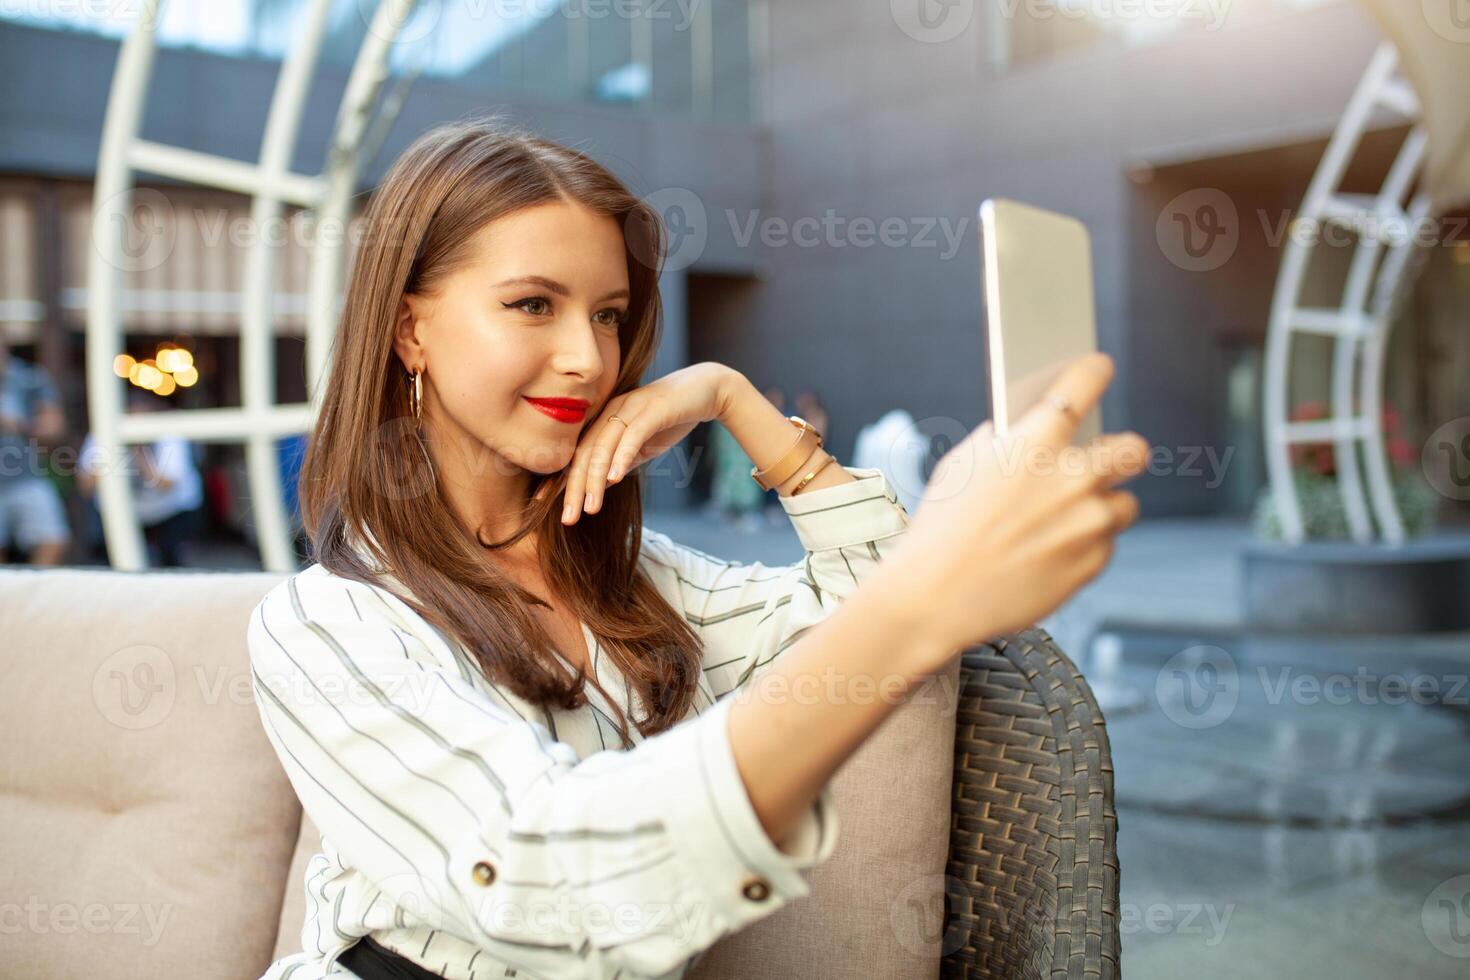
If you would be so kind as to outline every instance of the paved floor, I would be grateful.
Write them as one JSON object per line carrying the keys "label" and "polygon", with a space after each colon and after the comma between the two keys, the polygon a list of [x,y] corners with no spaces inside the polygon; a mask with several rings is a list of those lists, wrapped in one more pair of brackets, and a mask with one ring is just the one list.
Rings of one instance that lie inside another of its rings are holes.
{"label": "paved floor", "polygon": [[[1230,520],[1150,520],[1124,534],[1110,568],[1042,624],[1085,671],[1104,706],[1112,739],[1119,820],[1124,972],[1130,978],[1232,977],[1429,978],[1470,977],[1470,648],[1466,635],[1378,637],[1353,640],[1319,637],[1259,639],[1240,633],[1236,554],[1250,534],[1243,522]],[[742,530],[700,513],[650,514],[648,524],[702,550],[741,561],[794,562],[802,552],[783,512]],[[220,555],[215,560],[249,564],[250,555]]]}
{"label": "paved floor", "polygon": [[1138,694],[1137,704],[1108,715],[1115,767],[1124,925],[1124,969],[1128,977],[1462,977],[1470,975],[1470,743],[1469,656],[1450,659],[1386,649],[1344,657],[1306,654],[1291,641],[1180,645],[1172,654],[1158,644],[1131,647],[1123,636],[1124,664],[1114,671],[1114,684]]}

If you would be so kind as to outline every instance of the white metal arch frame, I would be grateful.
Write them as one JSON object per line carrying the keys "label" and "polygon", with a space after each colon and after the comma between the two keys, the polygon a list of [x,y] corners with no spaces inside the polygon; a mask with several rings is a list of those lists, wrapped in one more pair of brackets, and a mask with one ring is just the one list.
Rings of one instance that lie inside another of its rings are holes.
{"label": "white metal arch frame", "polygon": [[[1381,399],[1385,350],[1394,306],[1427,249],[1420,246],[1439,242],[1438,216],[1470,204],[1470,46],[1470,28],[1457,8],[1464,0],[1363,0],[1363,5],[1388,39],[1373,57],[1332,138],[1303,203],[1301,219],[1320,229],[1323,220],[1358,230],[1359,239],[1338,309],[1301,308],[1300,289],[1308,252],[1289,241],[1273,301],[1266,356],[1264,420],[1270,481],[1286,538],[1296,544],[1304,538],[1299,504],[1290,472],[1289,447],[1296,442],[1333,442],[1338,452],[1340,487],[1353,539],[1366,543],[1373,539],[1355,450],[1361,442],[1373,510],[1382,539],[1392,545],[1402,542],[1405,533],[1392,493],[1381,432]],[[1288,364],[1294,332],[1326,334],[1334,338],[1331,417],[1321,421],[1292,423],[1287,417]],[[1377,195],[1339,194],[1340,179],[1376,104],[1415,122]],[[1418,181],[1412,202],[1402,205],[1403,195]],[[1403,234],[1396,237],[1380,233],[1396,226]],[[1361,354],[1361,373],[1353,373]]]}
{"label": "white metal arch frame", "polygon": [[[1393,545],[1404,540],[1403,524],[1393,492],[1383,437],[1381,406],[1384,360],[1393,311],[1430,210],[1430,196],[1421,188],[1407,204],[1404,200],[1423,168],[1429,135],[1422,123],[1412,126],[1376,195],[1344,194],[1338,188],[1375,110],[1384,109],[1417,124],[1421,106],[1413,88],[1397,75],[1398,57],[1394,44],[1385,42],[1377,49],[1332,136],[1292,226],[1273,294],[1265,355],[1263,416],[1269,480],[1285,540],[1299,545],[1306,537],[1290,459],[1292,444],[1333,443],[1339,487],[1352,540],[1366,544],[1375,538],[1368,503],[1382,539]],[[1288,403],[1292,341],[1296,333],[1333,337],[1330,412],[1325,420],[1291,421]],[[1338,307],[1301,306],[1303,280],[1313,251],[1328,225],[1351,229],[1358,236]],[[1367,475],[1366,495],[1358,454],[1360,446]]]}
{"label": "white metal arch frame", "polygon": [[[118,460],[123,447],[175,433],[195,440],[244,444],[261,561],[270,570],[291,571],[295,566],[274,443],[277,438],[307,431],[320,403],[320,388],[339,305],[346,226],[366,142],[373,108],[385,79],[390,47],[412,12],[415,0],[385,0],[378,5],[349,77],[321,176],[305,176],[288,171],[306,93],[321,48],[330,0],[310,0],[296,43],[284,58],[271,103],[258,163],[252,164],[141,139],[139,135],[164,0],[142,0],[138,25],[122,43],[106,112],[93,202],[92,249],[89,255],[86,374],[92,433],[103,460]],[[271,300],[274,254],[264,233],[253,234],[245,259],[241,325],[241,407],[127,415],[123,411],[123,390],[112,370],[122,345],[120,299],[134,172],[146,172],[252,195],[252,226],[259,231],[278,218],[285,202],[311,209],[320,228],[338,229],[341,233],[315,236],[310,252],[306,355],[308,404],[273,405],[274,356]],[[123,467],[105,464],[98,469],[99,506],[111,564],[131,571],[147,566],[132,490]],[[402,98],[389,100],[388,115],[395,114]]]}

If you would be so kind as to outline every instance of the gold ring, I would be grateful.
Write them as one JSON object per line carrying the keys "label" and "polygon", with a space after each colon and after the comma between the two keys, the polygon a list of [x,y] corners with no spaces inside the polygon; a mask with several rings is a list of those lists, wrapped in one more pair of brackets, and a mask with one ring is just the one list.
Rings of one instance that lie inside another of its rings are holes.
{"label": "gold ring", "polygon": [[626,425],[630,424],[627,421],[616,415],[609,416],[609,421],[617,421],[621,422]]}
{"label": "gold ring", "polygon": [[1048,397],[1048,402],[1074,420],[1080,422],[1071,402],[1066,396],[1058,394],[1053,394]]}

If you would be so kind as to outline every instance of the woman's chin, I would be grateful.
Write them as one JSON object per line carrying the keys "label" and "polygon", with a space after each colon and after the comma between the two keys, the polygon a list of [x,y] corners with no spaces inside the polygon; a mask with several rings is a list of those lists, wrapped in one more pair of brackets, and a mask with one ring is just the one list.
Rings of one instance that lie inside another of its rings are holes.
{"label": "woman's chin", "polygon": [[552,446],[542,445],[525,455],[526,462],[522,464],[523,468],[534,475],[545,476],[557,474],[571,465],[575,455],[576,443],[570,441],[564,446]]}

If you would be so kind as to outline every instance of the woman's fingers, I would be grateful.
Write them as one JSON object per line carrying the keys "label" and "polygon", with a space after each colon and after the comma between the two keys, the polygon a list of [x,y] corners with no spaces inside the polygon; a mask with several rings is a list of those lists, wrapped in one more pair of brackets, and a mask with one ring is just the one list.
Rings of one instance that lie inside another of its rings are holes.
{"label": "woman's fingers", "polygon": [[613,451],[606,481],[608,485],[616,484],[650,455],[651,440],[654,434],[647,431],[647,426],[634,422],[629,425]]}
{"label": "woman's fingers", "polygon": [[605,489],[609,482],[608,473],[614,461],[623,461],[622,470],[626,472],[646,436],[641,420],[646,421],[646,411],[635,409],[625,397],[615,405],[610,404],[579,445],[572,464],[565,496],[563,523],[572,524],[584,513],[595,513],[600,509]]}
{"label": "woman's fingers", "polygon": [[1068,564],[1080,577],[1079,587],[1100,575],[1112,558],[1116,547],[1118,535],[1136,522],[1139,516],[1139,503],[1135,495],[1127,491],[1111,490],[1086,498],[1087,514],[1083,519],[1083,532],[1074,540],[1074,547],[1066,551]]}
{"label": "woman's fingers", "polygon": [[599,441],[589,454],[587,484],[584,509],[589,513],[597,513],[600,509],[604,492],[609,482],[609,472],[616,461],[622,461],[636,451],[641,440],[641,429],[638,417],[628,418],[626,409],[617,413],[624,422],[610,421],[607,438]]}
{"label": "woman's fingers", "polygon": [[603,413],[583,435],[571,462],[564,496],[563,523],[568,524],[575,522],[585,508],[589,483],[590,462],[600,446],[609,440],[621,438],[622,423],[610,420],[610,415],[617,414],[621,417],[623,403],[620,399],[617,408],[610,402]]}
{"label": "woman's fingers", "polygon": [[1034,468],[1037,476],[1048,477],[1054,472],[1064,479],[1058,490],[1065,495],[1093,494],[1100,490],[1108,489],[1137,475],[1145,469],[1149,456],[1149,446],[1139,435],[1130,432],[1100,436],[1085,446],[1065,445],[1054,450],[1048,446],[1042,446],[1027,456],[1028,463]]}
{"label": "woman's fingers", "polygon": [[1120,490],[1111,490],[1102,494],[1100,498],[1109,515],[1108,524],[1104,532],[1107,536],[1115,536],[1134,524],[1138,518],[1140,511],[1139,501],[1134,493]]}
{"label": "woman's fingers", "polygon": [[1137,432],[1130,432],[1106,434],[1093,441],[1087,448],[1092,460],[1092,467],[1099,486],[1111,487],[1135,477],[1144,471],[1148,463],[1151,447]]}
{"label": "woman's fingers", "polygon": [[1028,538],[1039,553],[1052,555],[1069,564],[1076,561],[1079,555],[1096,547],[1099,542],[1110,541],[1137,521],[1139,514],[1139,502],[1134,494],[1120,490],[1105,490],[1079,497],[1060,512],[1049,514],[1044,525],[1035,526]]}
{"label": "woman's fingers", "polygon": [[[1039,439],[1057,447],[1069,443],[1080,421],[1094,408],[1113,378],[1114,368],[1112,358],[1104,353],[1096,352],[1076,359],[1065,366],[1042,400],[1026,412],[1016,424],[1017,432],[1024,437]],[[1070,411],[1061,411],[1054,402],[1057,397],[1064,398],[1070,407]]]}

